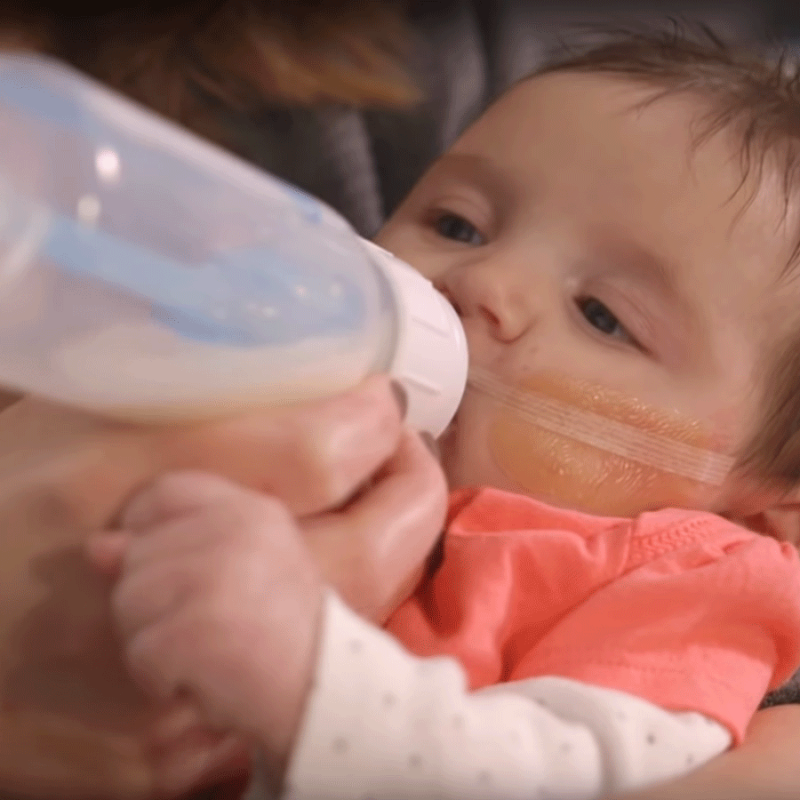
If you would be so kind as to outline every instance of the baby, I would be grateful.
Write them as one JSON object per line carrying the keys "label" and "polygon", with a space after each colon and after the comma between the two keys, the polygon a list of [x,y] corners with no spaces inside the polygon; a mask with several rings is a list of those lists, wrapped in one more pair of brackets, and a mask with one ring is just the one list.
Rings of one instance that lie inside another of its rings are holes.
{"label": "baby", "polygon": [[[800,289],[796,277],[800,232],[800,87],[787,72],[709,42],[632,35],[546,68],[510,89],[435,163],[381,232],[377,241],[432,279],[460,313],[469,339],[472,378],[455,422],[440,444],[452,495],[442,561],[380,631],[322,588],[289,515],[274,501],[201,476],[184,477],[171,500],[139,513],[123,559],[114,605],[131,668],[158,692],[190,689],[212,719],[249,734],[265,753],[286,797],[320,798],[594,798],[679,775],[739,742],[763,695],[789,677],[800,662],[800,452]],[[196,601],[207,589],[215,603]]]}

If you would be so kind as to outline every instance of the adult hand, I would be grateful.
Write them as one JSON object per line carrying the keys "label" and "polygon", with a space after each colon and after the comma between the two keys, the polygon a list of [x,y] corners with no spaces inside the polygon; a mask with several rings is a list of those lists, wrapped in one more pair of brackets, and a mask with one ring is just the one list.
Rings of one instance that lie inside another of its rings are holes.
{"label": "adult hand", "polygon": [[[290,408],[276,409],[234,420],[172,428],[143,428],[113,423],[26,398],[0,414],[0,675],[3,709],[0,713],[0,743],[27,741],[26,747],[0,748],[0,790],[50,798],[148,798],[161,778],[148,736],[152,730],[170,730],[162,712],[146,702],[121,663],[108,612],[108,582],[90,568],[83,551],[87,537],[112,523],[126,500],[167,470],[205,469],[281,498],[294,514],[309,515],[348,503],[397,450],[403,436],[401,413],[387,380],[377,377],[342,397]],[[342,592],[352,601],[365,585],[370,589],[362,610],[371,614],[391,603],[401,583],[409,586],[435,535],[400,512],[385,532],[374,530],[378,543],[370,545],[376,573],[385,575],[385,582],[367,581],[350,568],[366,563],[356,552],[363,544],[357,541],[350,557],[338,553],[341,537],[318,537],[319,556],[336,552],[337,563],[326,568],[326,577],[335,583],[341,575]],[[428,490],[441,502],[439,482],[427,490],[423,481],[410,481],[423,507]],[[97,770],[94,758],[102,751],[105,770]]]}

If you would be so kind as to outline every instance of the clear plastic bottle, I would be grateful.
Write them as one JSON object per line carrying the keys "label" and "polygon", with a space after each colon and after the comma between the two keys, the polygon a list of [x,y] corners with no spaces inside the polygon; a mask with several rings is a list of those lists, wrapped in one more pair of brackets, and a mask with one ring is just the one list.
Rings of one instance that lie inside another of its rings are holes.
{"label": "clear plastic bottle", "polygon": [[324,395],[356,384],[369,373],[385,370],[401,380],[409,391],[409,419],[417,428],[439,434],[455,412],[466,381],[467,359],[463,330],[450,304],[419,273],[358,236],[338,214],[313,198],[181,130],[55,62],[32,56],[0,56],[0,385],[135,422],[197,419]]}

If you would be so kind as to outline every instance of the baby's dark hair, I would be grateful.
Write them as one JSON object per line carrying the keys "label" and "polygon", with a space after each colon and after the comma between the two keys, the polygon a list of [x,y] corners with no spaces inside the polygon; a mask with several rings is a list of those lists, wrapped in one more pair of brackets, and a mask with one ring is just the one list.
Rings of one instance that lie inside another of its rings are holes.
{"label": "baby's dark hair", "polygon": [[[688,26],[676,22],[665,28],[594,33],[590,44],[581,47],[565,46],[562,53],[546,63],[535,75],[569,72],[603,73],[651,86],[654,90],[647,103],[678,93],[694,93],[706,103],[709,113],[699,120],[694,141],[697,146],[721,131],[733,133],[741,161],[743,187],[753,175],[758,186],[765,169],[782,177],[784,222],[796,227],[796,244],[790,260],[777,278],[782,281],[794,280],[800,260],[800,220],[789,214],[790,204],[800,199],[800,68],[795,60],[775,48],[729,43],[704,26]],[[740,465],[755,476],[786,488],[800,484],[800,326],[794,325],[792,335],[777,343],[763,370],[762,422],[759,429],[739,454]]]}

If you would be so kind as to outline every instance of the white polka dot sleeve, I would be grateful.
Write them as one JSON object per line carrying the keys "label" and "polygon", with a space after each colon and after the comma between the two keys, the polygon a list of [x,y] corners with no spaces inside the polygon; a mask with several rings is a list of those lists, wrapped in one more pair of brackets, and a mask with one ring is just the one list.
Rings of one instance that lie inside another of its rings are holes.
{"label": "white polka dot sleeve", "polygon": [[468,693],[463,672],[456,662],[447,658],[420,659],[411,655],[389,635],[362,620],[331,593],[326,602],[325,623],[314,687],[287,775],[283,797],[287,800],[431,800],[437,798],[458,800],[598,798],[609,792],[628,790],[681,774],[730,747],[728,730],[696,713],[670,713],[632,696],[559,678],[537,678]]}

